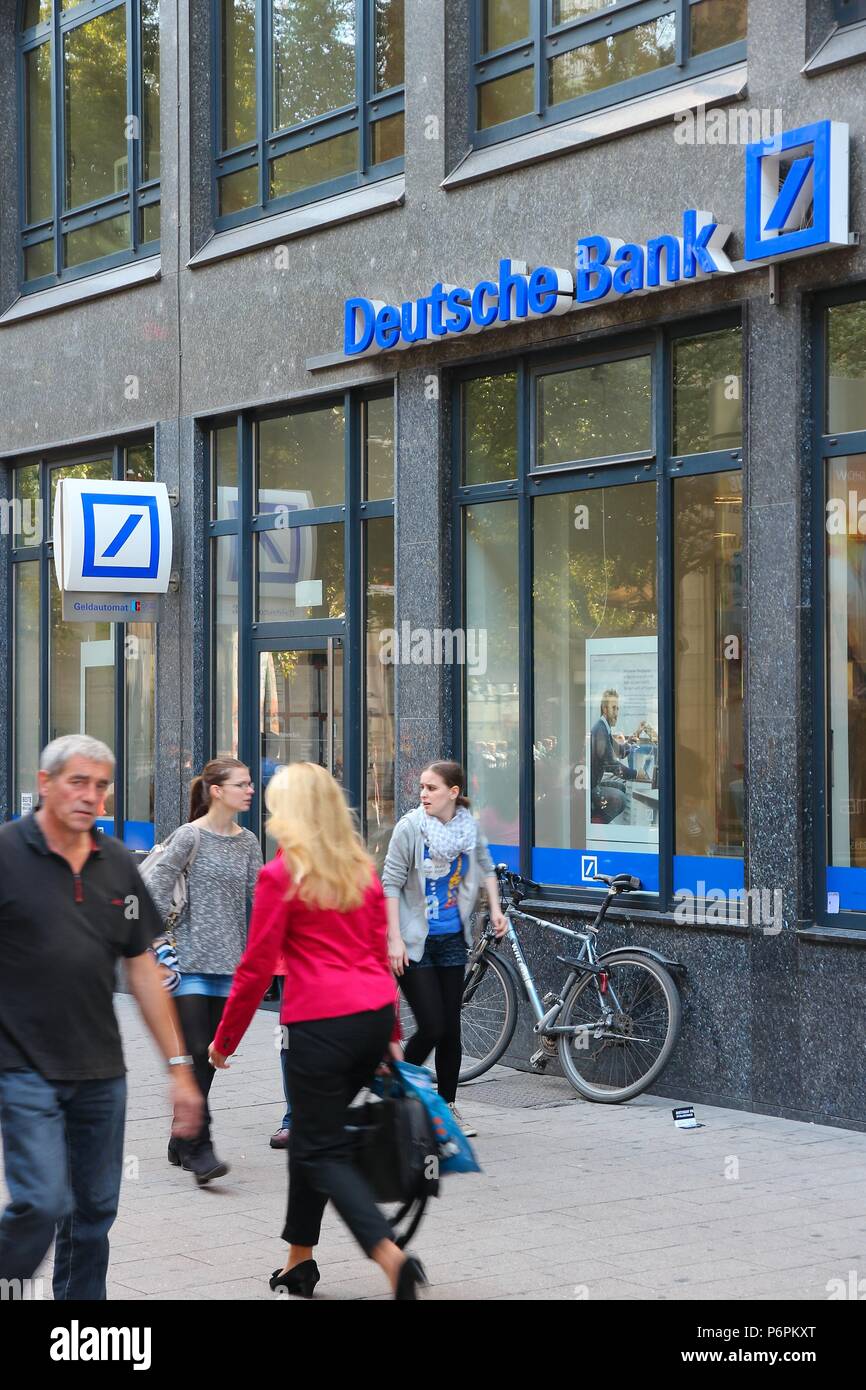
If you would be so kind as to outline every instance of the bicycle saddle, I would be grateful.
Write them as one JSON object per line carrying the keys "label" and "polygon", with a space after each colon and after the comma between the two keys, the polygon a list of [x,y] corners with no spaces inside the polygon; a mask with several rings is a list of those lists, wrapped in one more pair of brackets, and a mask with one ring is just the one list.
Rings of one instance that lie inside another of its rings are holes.
{"label": "bicycle saddle", "polygon": [[600,881],[607,884],[614,892],[637,891],[641,886],[641,879],[628,874],[623,873],[614,877],[598,874],[594,876],[596,881]]}

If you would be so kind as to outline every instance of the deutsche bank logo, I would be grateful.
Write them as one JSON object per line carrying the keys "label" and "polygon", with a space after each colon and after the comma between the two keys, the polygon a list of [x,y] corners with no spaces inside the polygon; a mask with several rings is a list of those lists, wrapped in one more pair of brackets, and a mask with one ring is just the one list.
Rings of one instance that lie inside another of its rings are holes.
{"label": "deutsche bank logo", "polygon": [[583,855],[581,858],[581,877],[583,881],[590,881],[594,880],[598,872],[598,863],[597,856],[591,855]]}
{"label": "deutsche bank logo", "polygon": [[755,143],[746,147],[746,195],[745,260],[756,261],[827,246],[848,245],[849,192],[848,188],[849,134],[847,125],[828,120],[790,131],[768,141]]}
{"label": "deutsche bank logo", "polygon": [[84,492],[81,496],[83,519],[84,549],[81,576],[86,579],[120,578],[128,580],[151,580],[158,578],[160,557],[160,531],[157,498],[151,495],[126,495],[121,498],[111,493]]}

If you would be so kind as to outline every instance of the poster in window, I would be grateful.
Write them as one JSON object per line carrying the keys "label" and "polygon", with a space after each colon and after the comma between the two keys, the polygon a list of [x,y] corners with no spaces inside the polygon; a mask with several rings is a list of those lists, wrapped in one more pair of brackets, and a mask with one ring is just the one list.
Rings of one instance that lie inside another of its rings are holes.
{"label": "poster in window", "polygon": [[657,636],[586,640],[586,765],[589,770],[589,794],[586,800],[586,848],[658,851],[658,671]]}

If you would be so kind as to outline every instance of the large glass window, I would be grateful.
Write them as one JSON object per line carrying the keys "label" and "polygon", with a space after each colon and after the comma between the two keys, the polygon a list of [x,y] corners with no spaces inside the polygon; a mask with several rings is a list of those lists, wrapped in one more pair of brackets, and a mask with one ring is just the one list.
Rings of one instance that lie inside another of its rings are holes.
{"label": "large glass window", "polygon": [[122,837],[133,848],[149,849],[154,843],[155,633],[153,625],[64,621],[49,542],[56,489],[61,478],[150,481],[154,476],[153,441],[143,440],[125,446],[118,445],[91,457],[46,460],[13,467],[14,527],[12,551],[13,637],[12,707],[13,711],[12,814],[20,815],[35,807],[38,796],[37,770],[40,750],[48,741],[66,734],[84,733],[104,741],[116,753],[116,775],[99,819],[104,830]]}
{"label": "large glass window", "polygon": [[218,147],[216,154],[217,226],[225,226],[344,191],[402,170],[404,149],[404,85],[403,0],[218,0],[214,0],[220,47]]}
{"label": "large glass window", "polygon": [[670,0],[666,7],[655,0],[474,0],[475,27],[474,70],[476,144],[486,144],[626,100],[725,66],[746,56],[747,0]]}
{"label": "large glass window", "polygon": [[824,366],[824,424],[819,457],[823,477],[819,483],[815,533],[822,541],[817,559],[824,590],[821,618],[825,656],[823,665],[825,724],[818,759],[824,766],[822,798],[826,802],[824,844],[819,846],[816,893],[818,910],[838,922],[837,914],[851,914],[851,925],[862,925],[866,906],[866,779],[863,751],[866,746],[866,412],[862,406],[866,386],[866,303],[862,299],[833,305],[821,313],[820,336],[825,351],[817,355]]}
{"label": "large glass window", "polygon": [[159,59],[159,0],[81,0],[73,6],[61,0],[24,4],[18,45],[23,114],[21,149],[23,198],[21,243],[22,277],[26,291],[155,251],[158,247],[160,198]]}
{"label": "large glass window", "polygon": [[[598,872],[637,874],[645,891],[669,898],[685,890],[700,895],[743,887],[742,534],[740,385],[742,377],[740,328],[717,323],[700,332],[659,333],[627,350],[575,360],[522,360],[495,376],[465,374],[455,402],[462,455],[456,462],[462,541],[461,589],[466,648],[460,703],[463,743],[474,805],[498,856],[542,883],[587,889]],[[662,605],[662,580],[674,602]],[[468,659],[471,641],[479,666]]]}
{"label": "large glass window", "polygon": [[216,424],[210,432],[211,734],[213,753],[231,753],[249,764],[258,790],[251,821],[264,838],[262,791],[280,764],[300,756],[313,757],[340,779],[364,826],[371,850],[381,865],[394,822],[395,721],[394,716],[394,399],[379,388],[274,413],[239,416]]}

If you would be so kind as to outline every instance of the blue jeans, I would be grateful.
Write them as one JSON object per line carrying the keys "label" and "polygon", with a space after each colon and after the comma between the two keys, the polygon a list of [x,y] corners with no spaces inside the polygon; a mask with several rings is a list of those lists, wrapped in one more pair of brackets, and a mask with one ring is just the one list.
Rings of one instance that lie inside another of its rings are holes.
{"label": "blue jeans", "polygon": [[105,1301],[109,1248],[108,1233],[116,1217],[122,1173],[127,1077],[77,1082],[51,1082],[33,1070],[0,1070],[0,1127],[2,1131],[5,1173],[11,1200],[0,1218],[0,1279],[30,1279],[46,1255],[56,1232],[53,1290],[55,1300]]}

